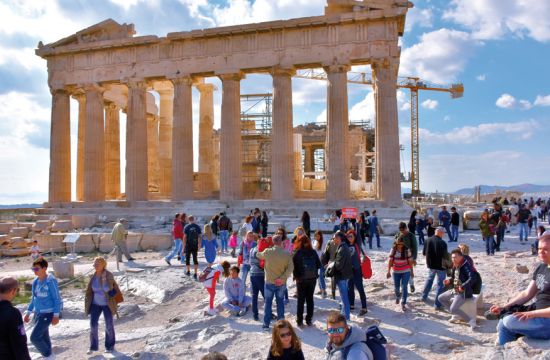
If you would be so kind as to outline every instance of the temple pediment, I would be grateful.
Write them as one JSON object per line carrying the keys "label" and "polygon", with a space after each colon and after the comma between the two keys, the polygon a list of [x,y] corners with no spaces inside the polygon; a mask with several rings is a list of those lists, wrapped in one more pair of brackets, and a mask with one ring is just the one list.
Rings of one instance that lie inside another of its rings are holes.
{"label": "temple pediment", "polygon": [[371,10],[388,10],[392,8],[399,7],[404,7],[409,8],[413,7],[413,4],[407,0],[327,0],[327,5],[325,9],[325,14],[327,15],[336,13]]}
{"label": "temple pediment", "polygon": [[[46,45],[46,47],[54,49],[60,47],[75,45],[79,45],[101,41],[122,39],[131,38],[135,33],[134,24],[120,24],[110,18],[80,31],[70,36],[53,43]],[[38,48],[44,47],[43,43],[39,43]]]}

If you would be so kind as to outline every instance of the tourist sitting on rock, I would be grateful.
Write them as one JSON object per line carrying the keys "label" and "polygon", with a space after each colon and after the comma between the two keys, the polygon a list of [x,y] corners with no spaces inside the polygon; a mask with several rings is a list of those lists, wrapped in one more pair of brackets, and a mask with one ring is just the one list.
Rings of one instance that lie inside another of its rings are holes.
{"label": "tourist sitting on rock", "polygon": [[272,335],[272,340],[268,355],[267,360],[304,360],[304,355],[301,348],[301,342],[299,338],[296,334],[292,326],[288,320],[283,319],[277,321],[274,325]]}
{"label": "tourist sitting on rock", "polygon": [[[538,251],[539,259],[543,262],[538,265],[526,290],[519,293],[515,296],[504,306],[494,305],[490,308],[491,312],[496,315],[502,314],[513,308],[520,310],[512,314],[509,314],[500,319],[497,327],[498,333],[498,344],[503,345],[508,342],[515,341],[518,337],[525,336],[533,338],[546,340],[550,339],[550,234],[542,236],[539,240],[539,246]],[[536,297],[535,303],[528,307],[524,307],[525,304]]]}
{"label": "tourist sitting on rock", "polygon": [[89,355],[98,350],[99,346],[98,329],[98,324],[99,318],[103,312],[105,327],[105,348],[108,353],[114,351],[115,343],[115,332],[113,320],[113,315],[118,316],[117,309],[118,305],[114,296],[120,292],[119,286],[116,282],[112,273],[106,270],[107,262],[103,257],[95,257],[93,265],[95,271],[88,283],[85,295],[85,314],[90,316],[90,347],[87,353]]}
{"label": "tourist sitting on rock", "polygon": [[464,257],[460,249],[454,249],[451,253],[451,258],[453,265],[451,278],[444,281],[445,285],[451,288],[451,289],[438,296],[439,302],[448,309],[452,315],[449,321],[452,323],[458,323],[462,320],[466,321],[473,330],[477,325],[475,311],[472,317],[472,310],[468,311],[465,307],[476,307],[473,297],[474,289],[478,284],[479,278],[472,269],[469,262]]}
{"label": "tourist sitting on rock", "polygon": [[239,277],[239,272],[240,270],[238,266],[232,266],[230,270],[230,276],[224,282],[223,287],[226,298],[222,303],[222,306],[226,309],[233,315],[240,316],[244,316],[251,304],[251,297],[245,295],[245,289],[243,281]]}
{"label": "tourist sitting on rock", "polygon": [[463,243],[459,243],[458,247],[461,251],[463,256],[470,265],[472,271],[477,272],[477,270],[475,264],[473,260],[469,255],[470,251],[469,246]]}
{"label": "tourist sitting on rock", "polygon": [[199,277],[199,281],[201,281],[209,294],[209,308],[205,315],[216,315],[216,311],[214,307],[214,302],[216,290],[216,286],[219,276],[223,273],[224,277],[227,278],[231,275],[229,270],[231,265],[228,261],[224,261],[219,264],[214,265],[210,264],[203,270]]}

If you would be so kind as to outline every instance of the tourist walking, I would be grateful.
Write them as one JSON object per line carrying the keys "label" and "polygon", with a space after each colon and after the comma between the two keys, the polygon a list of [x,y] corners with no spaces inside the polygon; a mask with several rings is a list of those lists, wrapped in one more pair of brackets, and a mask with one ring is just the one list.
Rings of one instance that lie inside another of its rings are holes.
{"label": "tourist walking", "polygon": [[283,319],[277,321],[274,325],[272,335],[272,339],[271,344],[267,358],[267,360],[305,360],[301,347],[301,342],[289,321]]}
{"label": "tourist walking", "polygon": [[494,255],[495,250],[494,233],[495,226],[491,221],[489,217],[488,211],[483,211],[479,224],[481,234],[486,246],[486,251],[487,255]]}
{"label": "tourist walking", "polygon": [[444,227],[447,233],[448,239],[449,237],[449,242],[452,242],[454,240],[451,233],[450,226],[451,215],[450,214],[447,210],[447,206],[442,206],[441,210],[438,215],[439,225]]}
{"label": "tourist walking", "polygon": [[311,238],[310,234],[311,232],[311,222],[309,213],[306,211],[304,211],[301,218],[301,223],[303,228],[305,232],[305,235],[309,238]]}
{"label": "tourist walking", "polygon": [[258,240],[257,246],[252,248],[250,252],[250,276],[251,286],[252,308],[253,316],[254,320],[259,321],[258,300],[259,294],[260,292],[265,302],[265,295],[264,291],[265,285],[265,273],[264,271],[265,261],[257,258],[257,253],[263,251],[267,248],[273,246],[273,243],[267,238],[262,238]]}
{"label": "tourist walking", "polygon": [[254,218],[253,216],[246,216],[244,220],[242,225],[240,227],[238,232],[239,240],[239,246],[245,239],[246,235],[248,232],[252,232],[256,233],[253,228],[252,222]]}
{"label": "tourist walking", "polygon": [[218,232],[221,244],[221,252],[226,253],[228,249],[228,242],[229,236],[232,232],[232,223],[230,219],[226,216],[225,212],[221,212],[219,218],[217,222],[218,226]]}
{"label": "tourist walking", "polygon": [[12,277],[2,277],[0,280],[0,359],[11,360],[30,360],[27,344],[27,338],[23,321],[20,311],[12,305],[12,302],[19,292],[19,284],[18,280]]}
{"label": "tourist walking", "polygon": [[[322,259],[323,253],[323,235],[321,231],[317,230],[314,234],[313,244],[313,248],[316,252],[319,258]],[[319,272],[319,291],[317,294],[322,296],[322,298],[326,298],[327,295],[326,290],[325,271],[325,267],[322,263]]]}
{"label": "tourist walking", "polygon": [[239,248],[239,259],[242,259],[242,263],[240,276],[243,281],[244,285],[246,289],[246,283],[248,274],[250,270],[251,265],[250,264],[250,252],[256,245],[256,234],[251,231],[249,231],[246,235]]}
{"label": "tourist walking", "polygon": [[[407,226],[403,221],[399,225],[399,233],[394,238],[402,238],[406,248],[410,250],[412,255],[412,267],[416,266],[416,261],[418,253],[418,244],[416,238],[413,233],[409,232]],[[413,276],[409,280],[410,292],[413,293],[415,292],[415,286]]]}
{"label": "tourist walking", "polygon": [[228,244],[231,249],[231,255],[233,258],[237,255],[235,255],[237,246],[238,246],[238,235],[237,231],[233,231],[229,239],[229,240]]}
{"label": "tourist walking", "polygon": [[205,224],[203,230],[204,228],[204,233],[201,240],[202,248],[204,248],[204,253],[205,259],[208,264],[212,264],[215,262],[218,246],[217,239],[211,228],[210,224]]}
{"label": "tourist walking", "polygon": [[527,243],[528,239],[528,224],[530,217],[531,219],[531,214],[530,210],[524,205],[522,203],[519,207],[518,213],[516,215],[517,221],[519,228],[519,237],[520,243],[525,240]]}
{"label": "tourist walking", "polygon": [[393,277],[395,292],[395,303],[397,304],[401,303],[401,307],[402,311],[406,311],[406,306],[408,294],[408,285],[410,278],[414,277],[412,251],[405,245],[403,237],[399,236],[395,241],[391,249],[389,257],[387,276],[388,280],[391,276],[393,271]]}
{"label": "tourist walking", "polygon": [[456,208],[457,207],[451,207],[451,215],[450,224],[452,240],[453,242],[457,242],[458,240],[459,234],[460,216]]}
{"label": "tourist walking", "polygon": [[334,235],[333,240],[335,245],[337,246],[334,263],[328,265],[327,269],[332,267],[333,269],[331,273],[335,280],[338,288],[341,300],[341,311],[345,316],[346,319],[350,320],[350,308],[348,288],[349,279],[353,279],[353,269],[351,253],[347,244],[345,234],[338,230]]}
{"label": "tourist walking", "polygon": [[330,263],[334,262],[338,246],[334,243],[334,235],[329,241],[325,247],[321,260],[323,266],[325,270],[325,277],[332,277],[331,284],[331,299],[335,300],[336,284],[336,280],[334,276],[328,276],[326,273],[327,268]]}
{"label": "tourist walking", "polygon": [[49,359],[54,359],[51,342],[49,334],[49,325],[58,325],[62,302],[59,292],[57,279],[51,274],[47,274],[48,262],[43,258],[39,258],[32,263],[32,270],[36,276],[32,283],[31,296],[31,300],[25,313],[24,318],[24,322],[29,322],[31,313],[33,313],[33,317],[34,327],[30,337],[31,342],[44,358]]}
{"label": "tourist walking", "polygon": [[308,326],[312,326],[312,320],[314,309],[314,294],[319,270],[322,266],[316,251],[312,247],[310,239],[307,236],[303,235],[296,240],[295,245],[296,250],[293,256],[293,276],[296,282],[298,299],[297,300],[297,326],[303,326],[303,319],[304,303],[307,303],[307,311],[305,321]]}
{"label": "tourist walking", "polygon": [[113,318],[113,314],[118,317],[116,296],[120,291],[119,287],[114,278],[113,274],[106,269],[107,263],[103,257],[95,257],[93,265],[95,272],[89,280],[85,296],[85,315],[90,315],[90,346],[87,354],[90,355],[94,352],[99,350],[99,339],[98,337],[99,329],[98,325],[99,317],[103,314],[105,325],[105,341],[104,343],[106,352],[114,352],[116,339]]}
{"label": "tourist walking", "polygon": [[377,211],[373,209],[372,214],[368,219],[369,225],[369,249],[372,249],[372,245],[373,237],[376,236],[377,244],[377,248],[381,250],[379,226],[377,214]]}
{"label": "tourist walking", "polygon": [[244,316],[251,304],[251,297],[246,295],[246,289],[243,282],[239,277],[240,268],[235,265],[230,268],[230,277],[226,278],[223,285],[225,298],[221,305],[233,315],[238,316]]}
{"label": "tourist walking", "polygon": [[535,205],[531,210],[532,226],[529,226],[529,236],[531,236],[531,232],[532,228],[533,227],[537,228],[538,220],[541,214],[540,206],[539,205]]}
{"label": "tourist walking", "polygon": [[127,261],[133,261],[135,260],[130,254],[127,248],[126,240],[128,233],[124,225],[127,224],[127,219],[122,218],[114,225],[111,235],[111,239],[115,245],[116,251],[117,261],[122,263],[122,254],[126,257]]}
{"label": "tourist walking", "polygon": [[500,246],[503,241],[505,235],[506,227],[505,215],[502,209],[502,205],[497,202],[494,206],[494,210],[490,218],[493,224],[496,224],[495,233],[496,238],[495,247],[494,251],[500,251]]}
{"label": "tourist walking", "polygon": [[251,221],[252,231],[256,234],[261,234],[261,213],[259,209],[257,208],[256,208],[253,214],[252,220]]}
{"label": "tourist walking", "polygon": [[444,227],[438,227],[434,236],[427,239],[423,249],[423,254],[426,259],[426,265],[428,269],[428,276],[426,280],[422,295],[422,300],[426,302],[433,285],[434,279],[437,278],[436,293],[434,304],[435,309],[438,310],[442,309],[442,305],[438,299],[439,295],[443,293],[445,288],[444,283],[447,271],[447,262],[450,261],[450,257],[448,253],[447,244],[443,239],[444,231]]}
{"label": "tourist walking", "polygon": [[407,225],[409,232],[413,233],[414,235],[416,232],[416,222],[417,210],[413,210],[411,213],[409,221],[407,224]]}
{"label": "tourist walking", "polygon": [[355,288],[358,291],[361,302],[361,309],[358,314],[359,317],[367,314],[367,302],[363,282],[361,263],[361,258],[362,250],[358,243],[356,234],[353,230],[349,230],[346,234],[347,244],[348,244],[352,261],[353,274],[353,278],[348,281],[348,296],[350,304],[350,310],[355,310]]}
{"label": "tourist walking", "polygon": [[197,280],[198,262],[198,249],[202,248],[201,239],[201,229],[199,225],[195,224],[195,219],[193,215],[190,215],[188,218],[189,223],[184,227],[184,239],[183,244],[185,252],[186,274],[188,276],[190,276],[190,265],[191,257],[193,258],[194,270],[194,279]]}
{"label": "tourist walking", "polygon": [[277,235],[272,238],[274,246],[257,253],[257,258],[265,261],[264,269],[265,273],[265,282],[264,293],[265,297],[264,308],[264,321],[262,326],[264,330],[269,329],[269,325],[271,320],[273,298],[275,297],[277,308],[277,320],[284,319],[284,293],[286,289],[286,284],[288,277],[292,274],[293,268],[293,263],[291,255],[287,251],[282,248],[282,235]]}
{"label": "tourist walking", "polygon": [[182,264],[184,263],[184,257],[182,253],[183,247],[183,226],[181,220],[181,214],[176,212],[173,222],[172,230],[173,244],[172,250],[164,259],[167,264],[171,267],[171,259],[176,256],[179,257]]}
{"label": "tourist walking", "polygon": [[[473,296],[473,288],[476,284],[478,278],[474,273],[468,261],[465,260],[460,249],[454,249],[451,253],[451,257],[453,264],[452,274],[450,279],[445,280],[445,285],[451,288],[439,296],[438,299],[449,311],[452,315],[449,321],[453,323],[457,323],[463,320],[467,322],[471,328],[477,327],[476,320],[476,315],[466,310],[466,306],[475,307]],[[470,303],[465,305],[468,301]]]}
{"label": "tourist walking", "polygon": [[199,279],[203,284],[209,295],[209,308],[206,313],[208,315],[213,316],[217,314],[214,304],[216,289],[217,282],[221,274],[227,279],[230,275],[230,263],[227,261],[223,261],[222,263],[214,264],[208,264],[199,277]]}
{"label": "tourist walking", "polygon": [[419,245],[424,245],[425,241],[424,229],[427,225],[427,223],[423,216],[417,216],[416,223],[416,233],[418,236],[418,241]]}

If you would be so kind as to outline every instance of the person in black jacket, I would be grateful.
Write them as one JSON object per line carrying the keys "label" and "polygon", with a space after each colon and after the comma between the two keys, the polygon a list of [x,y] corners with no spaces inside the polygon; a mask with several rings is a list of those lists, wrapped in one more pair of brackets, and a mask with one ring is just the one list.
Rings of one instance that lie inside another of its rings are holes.
{"label": "person in black jacket", "polygon": [[19,285],[18,281],[12,277],[5,277],[0,279],[0,359],[5,360],[30,360],[27,344],[27,338],[21,313],[11,303],[18,293]]}
{"label": "person in black jacket", "polygon": [[310,238],[311,227],[310,216],[308,212],[306,211],[304,211],[301,218],[302,227],[303,227],[308,238]]}
{"label": "person in black jacket", "polygon": [[476,316],[471,317],[464,309],[465,302],[473,302],[473,288],[477,279],[469,263],[464,257],[460,249],[452,249],[451,256],[453,266],[451,278],[444,281],[445,286],[450,286],[451,290],[446,291],[437,298],[446,307],[447,307],[452,315],[450,322],[457,323],[462,319],[468,322],[472,329],[476,327]]}
{"label": "person in black jacket", "polygon": [[262,211],[261,220],[260,218],[261,230],[261,234],[263,238],[266,238],[268,233],[268,227],[269,219],[266,211]]}
{"label": "person in black jacket", "polygon": [[355,288],[358,291],[362,306],[358,316],[362,316],[367,314],[367,301],[363,283],[361,263],[361,256],[362,250],[356,238],[356,234],[353,230],[349,230],[346,234],[346,241],[349,247],[352,260],[353,278],[348,281],[348,295],[350,303],[350,310],[354,310],[355,306]]}
{"label": "person in black jacket", "polygon": [[445,229],[442,227],[438,227],[435,232],[434,236],[427,239],[423,250],[423,254],[426,258],[426,264],[429,271],[424,288],[422,296],[422,301],[427,301],[428,295],[432,288],[435,276],[437,276],[437,287],[434,305],[436,310],[441,310],[443,306],[438,299],[439,295],[443,293],[445,288],[444,285],[444,281],[446,277],[446,268],[444,265],[444,260],[449,260],[449,256],[446,242],[442,239],[444,234]]}
{"label": "person in black jacket", "polygon": [[408,228],[410,233],[415,234],[416,234],[416,219],[417,211],[415,210],[414,209],[411,213],[409,221],[407,225]]}
{"label": "person in black jacket", "polygon": [[318,272],[321,267],[321,263],[316,251],[312,247],[311,241],[307,236],[303,235],[298,237],[294,245],[296,250],[293,256],[293,261],[294,265],[293,274],[295,280],[297,284],[297,293],[298,297],[297,304],[297,326],[303,326],[303,318],[304,302],[307,302],[306,324],[312,327],[312,320],[314,309],[314,294]]}
{"label": "person in black jacket", "polygon": [[450,241],[457,242],[458,240],[459,234],[460,216],[455,206],[451,207],[451,218],[450,222],[451,226],[451,230],[452,240]]}
{"label": "person in black jacket", "polygon": [[335,260],[333,265],[334,269],[334,276],[340,295],[342,306],[341,311],[348,321],[350,318],[350,306],[348,294],[348,280],[353,278],[353,270],[351,254],[347,244],[345,235],[342,231],[337,231],[334,236],[333,240],[337,248],[335,256]]}

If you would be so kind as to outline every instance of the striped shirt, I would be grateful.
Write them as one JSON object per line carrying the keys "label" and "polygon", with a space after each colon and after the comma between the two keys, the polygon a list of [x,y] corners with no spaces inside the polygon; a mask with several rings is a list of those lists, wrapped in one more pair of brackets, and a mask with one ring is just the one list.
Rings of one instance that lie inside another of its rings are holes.
{"label": "striped shirt", "polygon": [[393,247],[390,253],[389,258],[393,260],[393,264],[392,268],[394,273],[403,273],[411,271],[411,268],[408,260],[412,258],[412,254],[410,250],[407,250],[404,258],[402,258],[402,253]]}

